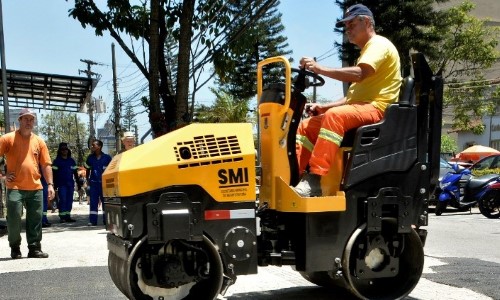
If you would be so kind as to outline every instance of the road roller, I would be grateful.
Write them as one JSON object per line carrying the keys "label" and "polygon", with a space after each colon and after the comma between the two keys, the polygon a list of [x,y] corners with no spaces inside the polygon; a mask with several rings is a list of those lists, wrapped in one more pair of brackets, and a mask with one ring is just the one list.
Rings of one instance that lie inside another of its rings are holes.
{"label": "road roller", "polygon": [[[102,177],[107,223],[108,267],[111,278],[120,291],[130,299],[214,299],[224,294],[240,275],[257,274],[259,267],[291,265],[305,279],[330,291],[333,298],[346,290],[359,299],[401,299],[408,295],[419,282],[423,269],[429,198],[438,183],[443,79],[433,74],[422,54],[414,52],[411,56],[412,74],[403,80],[398,103],[389,105],[381,122],[360,127],[346,133],[331,170],[321,180],[323,194],[319,197],[300,197],[293,188],[299,181],[298,164],[295,149],[296,131],[307,101],[304,91],[310,87],[323,85],[323,78],[305,70],[292,68],[285,57],[273,57],[261,61],[257,68],[258,126],[247,123],[215,124],[191,124],[115,156]],[[279,80],[271,80],[268,74],[277,70],[282,73]]]}

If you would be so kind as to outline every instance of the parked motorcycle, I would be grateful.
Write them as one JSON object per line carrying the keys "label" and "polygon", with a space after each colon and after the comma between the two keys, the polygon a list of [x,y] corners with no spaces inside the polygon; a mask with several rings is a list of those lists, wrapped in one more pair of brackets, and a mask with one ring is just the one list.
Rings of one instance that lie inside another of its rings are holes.
{"label": "parked motorcycle", "polygon": [[[440,186],[441,192],[438,199],[435,210],[435,214],[438,216],[442,214],[448,205],[461,210],[467,210],[477,204],[479,199],[484,196],[487,192],[492,190],[491,185],[500,182],[500,175],[496,174],[490,174],[477,177],[472,176],[470,169],[460,169],[455,163],[453,166],[454,172],[450,172],[445,175],[440,182]],[[498,190],[500,194],[500,185]]]}
{"label": "parked motorcycle", "polygon": [[478,201],[478,206],[481,213],[486,217],[491,219],[495,219],[500,218],[500,180],[491,183],[487,186],[486,190],[483,194]]}

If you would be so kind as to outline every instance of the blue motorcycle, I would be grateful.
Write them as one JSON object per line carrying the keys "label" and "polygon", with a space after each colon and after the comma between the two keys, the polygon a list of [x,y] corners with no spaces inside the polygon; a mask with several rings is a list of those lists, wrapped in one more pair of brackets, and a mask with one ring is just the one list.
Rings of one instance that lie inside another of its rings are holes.
{"label": "blue motorcycle", "polygon": [[496,174],[490,174],[477,177],[472,176],[470,169],[464,168],[460,168],[457,164],[452,164],[454,172],[448,172],[441,180],[439,186],[441,190],[436,204],[435,213],[438,217],[446,210],[447,206],[450,206],[463,211],[470,210],[485,193],[488,189],[488,186],[499,181],[500,181],[500,175]]}

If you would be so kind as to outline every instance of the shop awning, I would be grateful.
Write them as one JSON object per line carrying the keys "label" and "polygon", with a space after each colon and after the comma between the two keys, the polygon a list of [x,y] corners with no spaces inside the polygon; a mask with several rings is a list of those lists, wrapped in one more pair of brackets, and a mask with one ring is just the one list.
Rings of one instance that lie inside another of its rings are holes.
{"label": "shop awning", "polygon": [[[63,110],[69,112],[81,112],[89,101],[93,90],[97,84],[97,80],[84,77],[78,77],[13,70],[7,70],[7,83],[9,107],[28,107],[36,109],[53,110]],[[0,101],[3,105],[3,95],[2,88],[0,88],[0,94],[1,96]],[[0,87],[2,83],[2,79],[0,75]]]}

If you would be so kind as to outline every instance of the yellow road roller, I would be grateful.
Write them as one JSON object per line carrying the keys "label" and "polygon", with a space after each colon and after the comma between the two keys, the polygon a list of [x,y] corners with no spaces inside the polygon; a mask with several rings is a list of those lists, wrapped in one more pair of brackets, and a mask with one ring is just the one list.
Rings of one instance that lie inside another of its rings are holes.
{"label": "yellow road roller", "polygon": [[[258,63],[257,80],[259,119],[257,148],[252,124],[192,124],[115,156],[103,175],[109,256],[108,265],[111,278],[122,293],[130,299],[214,299],[225,292],[238,276],[258,273],[258,267],[290,265],[308,281],[331,289],[332,299],[340,290],[346,290],[361,299],[401,299],[408,295],[420,280],[424,263],[424,247],[426,234],[428,200],[438,182],[443,80],[432,73],[423,55],[415,52],[412,57],[412,75],[404,79],[398,102],[389,106],[380,122],[360,127],[346,134],[337,157],[340,163],[321,182],[323,193],[321,197],[302,198],[292,189],[299,181],[295,144],[296,132],[307,100],[303,93],[309,86],[321,86],[324,82],[320,76],[305,70],[291,68],[285,57],[271,57]],[[280,82],[267,82],[267,73],[275,69],[283,73]]]}

